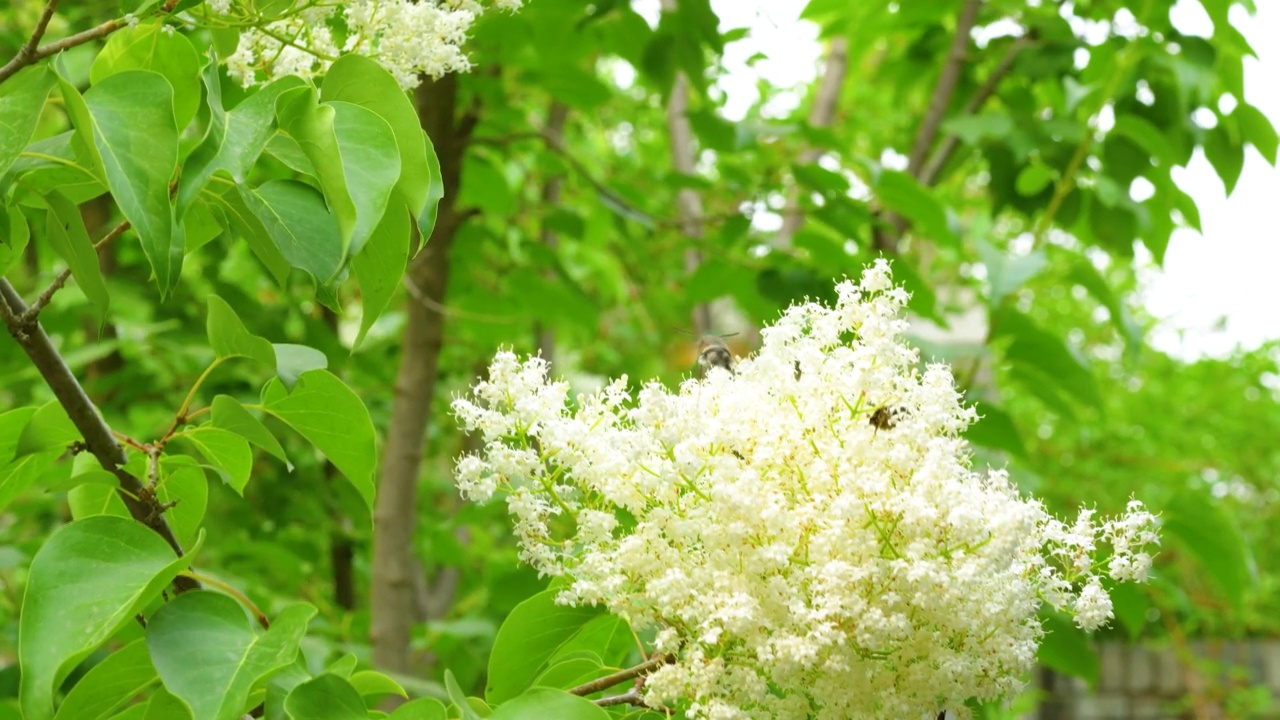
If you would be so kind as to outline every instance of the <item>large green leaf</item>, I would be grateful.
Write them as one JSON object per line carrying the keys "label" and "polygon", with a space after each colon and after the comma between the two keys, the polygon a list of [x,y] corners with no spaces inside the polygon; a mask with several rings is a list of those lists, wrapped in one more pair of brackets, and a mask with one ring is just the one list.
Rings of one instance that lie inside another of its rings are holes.
{"label": "large green leaf", "polygon": [[24,715],[28,720],[52,718],[54,690],[76,664],[104,642],[167,586],[190,561],[199,544],[189,550],[187,557],[175,557],[171,548],[152,530],[132,520],[109,516],[94,516],[65,525],[54,532],[32,560],[19,623],[19,660],[23,670],[20,694]]}
{"label": "large green leaf", "polygon": [[344,263],[345,255],[342,236],[337,221],[326,205],[326,198],[309,185],[289,180],[272,180],[253,190],[241,189],[245,203],[261,223],[281,254],[294,267],[304,270],[314,278],[319,288],[333,285]]}
{"label": "large green leaf", "polygon": [[1002,311],[992,316],[992,338],[1008,338],[1012,340],[1005,349],[1004,358],[1017,365],[1024,365],[1044,375],[1079,402],[1101,407],[1102,399],[1092,372],[1086,363],[1075,356],[1062,339],[1042,328],[1025,315],[1007,307]]}
{"label": "large green leaf", "polygon": [[0,177],[5,174],[33,135],[46,100],[56,78],[46,65],[41,64],[25,68],[0,85]]}
{"label": "large green leaf", "polygon": [[16,206],[5,207],[0,204],[0,276],[5,275],[12,266],[22,257],[30,238],[30,229],[20,208]]}
{"label": "large green leaf", "polygon": [[53,468],[64,451],[60,447],[20,456],[6,465],[0,465],[0,510],[4,510],[16,498],[44,476]]}
{"label": "large green leaf", "polygon": [[446,707],[442,702],[434,698],[419,698],[400,706],[388,716],[386,720],[446,720],[448,716]]}
{"label": "large green leaf", "polygon": [[79,210],[74,204],[58,193],[52,193],[45,198],[50,207],[46,223],[46,235],[50,243],[68,264],[77,283],[88,300],[98,322],[104,321],[109,302],[107,289],[93,242],[89,237]]}
{"label": "large green leaf", "polygon": [[238,185],[219,195],[214,195],[211,199],[223,213],[234,234],[245,240],[253,253],[263,264],[277,284],[284,287],[290,272],[290,264],[277,246],[272,236],[248,204],[247,196],[253,191],[242,185]]}
{"label": "large green leaf", "polygon": [[200,74],[200,60],[195,48],[185,35],[177,32],[165,32],[163,19],[149,23],[123,28],[112,34],[90,67],[90,81],[97,85],[110,76],[131,70],[148,70],[164,75],[173,89],[173,109],[178,129],[185,128],[194,117],[201,99]]}
{"label": "large green leaf", "polygon": [[299,684],[289,693],[284,702],[285,711],[291,720],[365,720],[367,716],[367,709],[362,697],[347,679],[331,673],[324,673],[306,682]]}
{"label": "large green leaf", "polygon": [[1061,673],[1082,678],[1092,686],[1096,686],[1098,678],[1100,665],[1097,654],[1084,632],[1075,626],[1070,620],[1059,614],[1053,614],[1041,618],[1045,633],[1037,653],[1037,661],[1047,667]]}
{"label": "large green leaf", "polygon": [[55,400],[44,404],[29,416],[17,435],[12,457],[17,457],[54,448],[65,447],[71,443],[80,439],[80,435],[61,404]]}
{"label": "large green leaf", "polygon": [[102,158],[95,142],[94,122],[84,98],[73,83],[68,78],[68,73],[64,65],[63,57],[59,55],[52,64],[56,74],[65,109],[74,131],[69,140],[71,147],[82,166],[88,169],[91,175],[105,185],[108,181]]}
{"label": "large green leaf", "polygon": [[416,216],[423,212],[435,186],[439,181],[439,170],[432,168],[420,121],[412,104],[393,77],[375,61],[357,54],[349,54],[341,57],[331,65],[325,74],[320,97],[322,101],[341,101],[358,105],[374,112],[388,124],[393,134],[400,160],[400,176],[395,186],[395,193],[409,209],[411,215]]}
{"label": "large green leaf", "polygon": [[182,594],[158,610],[148,623],[146,641],[154,664],[168,691],[180,698],[191,711],[194,720],[236,720],[245,712],[250,690],[258,680],[293,662],[308,622],[315,615],[315,609],[305,603],[287,607],[265,632],[256,631],[243,608],[228,596],[209,591],[195,591]]}
{"label": "large green leaf", "polygon": [[292,466],[279,442],[264,425],[237,401],[227,395],[217,395],[211,403],[211,421],[214,426],[234,433],[286,463],[287,468],[292,470]]}
{"label": "large green leaf", "polygon": [[359,105],[346,102],[328,102],[318,105],[314,93],[300,95],[281,110],[280,119],[282,127],[296,141],[314,167],[328,205],[332,210],[340,233],[343,256],[358,252],[380,221],[400,174],[400,155],[392,128],[375,112]]}
{"label": "large green leaf", "polygon": [[181,544],[188,545],[198,537],[208,504],[208,483],[202,469],[191,459],[185,456],[173,456],[162,461],[163,468],[167,474],[157,489],[157,498],[161,503],[176,502],[165,514],[171,529]]}
{"label": "large green leaf", "polygon": [[204,71],[204,82],[208,93],[210,112],[210,128],[203,141],[192,153],[185,164],[177,199],[177,206],[180,217],[189,208],[198,194],[215,172],[224,171],[237,183],[247,183],[249,170],[254,166],[270,138],[276,131],[274,122],[276,101],[284,91],[303,86],[304,82],[296,76],[286,76],[267,85],[245,99],[229,112],[224,110],[217,64],[212,63]]}
{"label": "large green leaf", "polygon": [[877,176],[873,187],[877,198],[888,208],[910,220],[920,234],[939,244],[956,245],[958,238],[948,219],[946,210],[929,189],[904,172],[883,169]]}
{"label": "large green leaf", "polygon": [[409,255],[411,236],[410,216],[403,206],[393,201],[379,226],[374,232],[361,252],[352,258],[351,268],[359,284],[361,295],[361,324],[353,347],[358,347],[369,329],[388,305],[403,276]]}
{"label": "large green leaf", "polygon": [[[141,720],[190,720],[192,716],[190,711],[180,699],[161,687],[157,689],[145,707],[145,714]],[[124,720],[119,715],[112,720]]]}
{"label": "large green leaf", "polygon": [[1009,256],[989,243],[981,240],[976,243],[979,255],[987,271],[988,282],[990,286],[990,301],[992,306],[998,306],[1004,297],[1021,287],[1028,281],[1040,273],[1048,265],[1048,259],[1043,251],[1035,250],[1021,256]]}
{"label": "large green leaf", "polygon": [[273,344],[276,361],[276,374],[287,389],[292,390],[295,386],[299,377],[307,371],[327,368],[328,364],[327,356],[319,350],[305,345],[291,344]]}
{"label": "large green leaf", "polygon": [[112,195],[139,237],[163,295],[167,295],[177,280],[183,257],[180,235],[174,232],[173,210],[169,198],[169,184],[176,170],[178,155],[178,133],[173,112],[173,89],[164,77],[152,71],[130,70],[106,78],[86,92],[84,98],[93,122],[92,129],[94,142],[101,156]]}
{"label": "large green leaf", "polygon": [[114,711],[158,681],[158,676],[152,664],[144,640],[138,639],[113,653],[86,673],[74,686],[58,708],[55,720],[98,720],[110,716]]}
{"label": "large green leaf", "polygon": [[1162,534],[1178,543],[1186,553],[1197,560],[1204,572],[1218,587],[1234,609],[1241,611],[1254,581],[1253,565],[1248,547],[1237,525],[1217,500],[1204,493],[1187,491],[1175,496],[1162,512]]}
{"label": "large green leaf", "polygon": [[533,718],[557,718],[557,720],[609,720],[611,717],[608,712],[585,698],[573,695],[558,689],[539,687],[529,690],[496,708],[488,720],[525,720]]}
{"label": "large green leaf", "polygon": [[533,596],[516,606],[503,623],[496,636],[490,657],[485,698],[491,704],[504,703],[527,689],[536,677],[546,669],[549,660],[591,620],[603,613],[600,608],[563,606],[555,604],[556,590],[548,590]]}
{"label": "large green leaf", "polygon": [[14,458],[20,441],[20,435],[31,419],[39,410],[34,407],[19,407],[0,414],[0,463],[6,463]]}
{"label": "large green leaf", "polygon": [[218,358],[245,357],[253,359],[269,367],[275,367],[276,357],[272,344],[265,339],[249,332],[230,305],[216,295],[209,295],[208,300],[208,315],[206,329],[210,344]]}
{"label": "large green leaf", "polygon": [[208,462],[220,471],[224,479],[232,489],[241,495],[249,479],[252,467],[252,453],[246,440],[231,432],[207,425],[183,432],[180,436],[195,445]]}
{"label": "large green leaf", "polygon": [[1233,114],[1238,121],[1243,139],[1255,147],[1267,162],[1274,166],[1277,161],[1277,150],[1280,143],[1280,137],[1271,121],[1255,106],[1242,102],[1235,110]]}
{"label": "large green leaf", "polygon": [[302,374],[292,392],[271,394],[262,409],[286,423],[314,445],[336,467],[344,474],[371,509],[375,493],[373,475],[376,463],[375,431],[367,409],[357,395],[337,377],[325,370],[312,370]]}

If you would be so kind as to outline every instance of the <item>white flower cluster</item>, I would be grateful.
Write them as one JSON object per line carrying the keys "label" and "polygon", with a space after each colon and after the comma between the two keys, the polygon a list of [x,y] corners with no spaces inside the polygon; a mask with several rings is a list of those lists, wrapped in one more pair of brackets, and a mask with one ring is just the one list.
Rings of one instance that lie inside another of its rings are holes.
{"label": "white flower cluster", "polygon": [[[762,333],[763,347],[731,372],[717,368],[673,392],[653,382],[631,397],[625,378],[570,404],[566,383],[548,381],[546,362],[500,352],[471,397],[454,401],[454,411],[467,430],[484,438],[482,454],[462,457],[457,466],[457,486],[472,501],[505,493],[524,559],[543,573],[566,578],[560,601],[578,605],[600,604],[654,636],[653,649],[676,659],[647,677],[644,699],[653,706],[675,702],[692,718],[918,718],[1015,691],[1033,662],[1042,630],[1035,614],[1043,603],[1073,614],[1079,626],[1095,629],[1112,615],[1099,572],[1120,580],[1145,579],[1156,520],[1135,501],[1118,519],[1097,523],[1088,510],[1072,526],[1053,519],[1038,501],[1021,497],[1004,472],[973,473],[961,432],[975,417],[962,404],[945,365],[917,371],[918,354],[903,344],[905,292],[892,285],[887,265],[879,262],[857,282],[841,282],[836,305],[798,304]],[[891,423],[870,421],[880,408],[893,408]]]}
{"label": "white flower cluster", "polygon": [[[348,0],[341,2],[317,2],[298,0],[293,10],[281,18],[260,26],[250,26],[241,32],[237,50],[225,60],[229,74],[245,87],[265,83],[288,74],[306,77],[321,75],[340,54],[353,53],[371,57],[388,70],[405,90],[418,86],[421,74],[433,77],[470,70],[470,62],[461,47],[473,22],[484,8],[477,0]],[[237,15],[242,11],[235,0],[209,0],[208,9],[220,16]],[[506,10],[519,10],[523,0],[492,0],[495,7]],[[343,40],[335,40],[335,31]]]}

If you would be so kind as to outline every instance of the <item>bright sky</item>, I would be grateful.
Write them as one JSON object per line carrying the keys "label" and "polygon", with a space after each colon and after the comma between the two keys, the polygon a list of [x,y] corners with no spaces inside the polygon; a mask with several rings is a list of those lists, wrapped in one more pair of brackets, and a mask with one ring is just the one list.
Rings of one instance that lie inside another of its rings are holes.
{"label": "bright sky", "polygon": [[[1199,204],[1204,235],[1188,230],[1177,231],[1170,242],[1163,269],[1154,267],[1146,276],[1145,305],[1162,323],[1152,340],[1157,347],[1182,357],[1221,356],[1240,344],[1250,349],[1269,339],[1280,339],[1280,250],[1280,169],[1269,166],[1255,150],[1248,148],[1241,178],[1229,199],[1213,169],[1199,152],[1187,168],[1175,170],[1174,178]],[[726,115],[739,118],[758,96],[754,85],[760,77],[777,86],[801,86],[814,78],[820,49],[815,28],[797,18],[805,3],[794,0],[711,0],[723,28],[752,27],[750,38],[727,46],[725,63],[731,75],[722,83],[728,96]],[[1280,3],[1260,0],[1258,14],[1252,17],[1235,7],[1232,22],[1245,35],[1259,57],[1245,59],[1246,98],[1280,126],[1280,36]],[[1181,0],[1174,10],[1174,21],[1183,33],[1207,35],[1213,26],[1196,0]],[[637,9],[656,18],[658,0],[638,0]],[[759,51],[769,57],[749,68],[744,61]]]}

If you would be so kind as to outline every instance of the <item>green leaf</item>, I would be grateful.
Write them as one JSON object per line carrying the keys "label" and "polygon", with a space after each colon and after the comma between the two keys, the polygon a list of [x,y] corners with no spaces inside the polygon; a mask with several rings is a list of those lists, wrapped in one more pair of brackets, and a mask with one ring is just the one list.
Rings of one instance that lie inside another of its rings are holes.
{"label": "green leaf", "polygon": [[19,659],[23,669],[20,696],[24,716],[29,720],[52,718],[53,692],[72,668],[134,617],[138,610],[156,597],[191,560],[200,543],[188,551],[187,557],[175,557],[171,548],[149,528],[132,520],[108,516],[96,516],[73,522],[54,531],[32,560],[20,618]]}
{"label": "green leaf", "polygon": [[1037,653],[1038,663],[1064,674],[1082,678],[1092,687],[1096,687],[1099,673],[1099,659],[1085,633],[1075,626],[1073,622],[1058,613],[1043,618],[1045,634]]}
{"label": "green leaf", "polygon": [[385,212],[390,193],[399,180],[400,158],[394,133],[389,125],[373,111],[359,105],[345,102],[318,103],[314,92],[301,94],[279,111],[281,126],[298,144],[314,166],[328,206],[332,211],[339,230],[341,257],[358,252]]}
{"label": "green leaf", "polygon": [[604,668],[596,658],[576,657],[568,660],[555,662],[538,676],[531,684],[536,687],[547,687],[563,689],[569,689],[598,678],[609,674],[612,670]]}
{"label": "green leaf", "polygon": [[15,447],[13,457],[18,458],[25,455],[55,448],[63,448],[82,438],[60,403],[55,400],[47,403],[34,412],[22,428]]}
{"label": "green leaf", "polygon": [[216,63],[210,63],[204,73],[204,83],[208,92],[210,112],[210,128],[203,141],[185,162],[177,199],[178,215],[183,215],[214,174],[219,171],[227,172],[237,184],[247,183],[249,171],[257,161],[276,129],[274,121],[276,101],[286,91],[304,86],[304,82],[296,76],[286,76],[267,85],[245,99],[228,113],[223,109],[220,80]]}
{"label": "green leaf", "polygon": [[210,345],[219,359],[235,357],[245,357],[253,359],[270,367],[274,367],[277,359],[273,345],[265,339],[250,333],[229,304],[216,295],[209,295],[208,302],[207,335]]}
{"label": "green leaf", "polygon": [[281,254],[293,266],[308,272],[319,286],[329,286],[335,282],[345,259],[342,236],[334,216],[325,204],[325,197],[309,185],[289,180],[272,180],[254,190],[240,189],[246,204],[262,224]]}
{"label": "green leaf", "polygon": [[531,689],[496,708],[488,720],[527,720],[531,718],[555,718],[559,720],[608,720],[612,717],[603,709],[585,698],[573,695],[558,689],[540,687]]}
{"label": "green leaf", "polygon": [[360,671],[351,675],[349,679],[351,686],[355,688],[361,696],[372,696],[395,695],[405,698],[409,697],[402,686],[393,679],[382,673],[375,671]]}
{"label": "green leaf", "polygon": [[109,297],[94,244],[89,237],[79,210],[75,205],[57,192],[44,197],[50,207],[46,223],[46,236],[57,253],[66,260],[77,283],[88,300],[98,322],[104,321],[109,302]]}
{"label": "green leaf", "polygon": [[1026,457],[1026,450],[1019,432],[1011,417],[1000,409],[987,403],[982,403],[979,408],[979,419],[966,430],[965,438],[973,444],[1003,451],[1017,457]]}
{"label": "green leaf", "polygon": [[38,480],[42,479],[53,468],[64,451],[60,447],[44,451],[26,455],[16,459],[4,466],[0,466],[0,510],[6,508],[10,503]]}
{"label": "green leaf", "polygon": [[352,349],[358,347],[372,325],[388,305],[404,274],[409,255],[411,239],[410,217],[402,206],[393,203],[361,252],[352,259],[351,268],[359,284],[361,295],[361,325]]}
{"label": "green leaf", "polygon": [[228,596],[209,591],[193,591],[182,594],[158,610],[148,623],[146,641],[154,664],[167,689],[181,700],[191,711],[194,720],[236,720],[245,711],[251,688],[262,678],[294,661],[308,622],[317,612],[310,605],[298,604],[285,608],[265,632],[257,632],[242,606]]}
{"label": "green leaf", "polygon": [[130,70],[106,78],[85,93],[84,99],[93,122],[93,138],[105,168],[107,181],[113,197],[139,237],[163,296],[167,295],[177,281],[184,253],[181,238],[174,233],[174,218],[169,199],[169,183],[176,170],[178,157],[178,133],[173,114],[173,91],[165,77],[150,71]]}
{"label": "green leaf", "polygon": [[473,708],[468,697],[458,684],[456,679],[450,670],[445,670],[445,684],[449,698],[455,707],[459,708],[461,720],[482,720],[482,718]]}
{"label": "green leaf", "polygon": [[1130,641],[1136,641],[1147,623],[1147,616],[1151,605],[1145,594],[1135,585],[1131,583],[1123,583],[1110,588],[1108,592],[1112,600],[1114,614],[1127,631]]}
{"label": "green leaf", "polygon": [[1228,196],[1232,193],[1242,171],[1244,158],[1243,147],[1238,140],[1234,139],[1221,122],[1207,133],[1204,140],[1203,149],[1206,157],[1223,183],[1225,191]]}
{"label": "green leaf", "polygon": [[225,395],[217,395],[211,403],[211,421],[213,426],[232,432],[269,453],[286,464],[287,468],[291,471],[293,467],[279,442],[263,423],[251,414],[237,400]]}
{"label": "green leaf", "polygon": [[874,183],[874,193],[886,207],[909,219],[920,233],[938,243],[953,245],[958,244],[958,238],[951,226],[943,206],[930,191],[909,175],[901,171],[882,170]]}
{"label": "green leaf", "polygon": [[301,374],[310,370],[323,369],[327,367],[327,358],[323,352],[309,346],[293,344],[273,344],[276,360],[276,373],[287,389],[292,390]]}
{"label": "green leaf", "polygon": [[25,217],[20,209],[15,206],[7,208],[0,204],[0,276],[4,276],[15,263],[19,261],[22,257],[30,238],[30,231]]}
{"label": "green leaf", "polygon": [[438,167],[433,168],[434,152],[428,160],[428,149],[421,123],[413,106],[394,78],[377,62],[358,54],[346,54],[335,61],[325,73],[320,97],[322,101],[342,101],[363,107],[374,112],[386,122],[392,131],[400,160],[400,176],[395,185],[395,193],[409,209],[410,214],[416,216],[424,211],[436,185],[440,183],[440,173]]}
{"label": "green leaf", "polygon": [[424,244],[430,239],[437,219],[439,202],[444,196],[443,178],[440,164],[432,142],[428,136],[424,133],[423,137],[431,173],[431,182],[428,192],[428,201],[422,213],[417,216],[417,226]]}
{"label": "green leaf", "polygon": [[504,703],[527,689],[536,677],[546,669],[549,660],[591,620],[603,613],[602,609],[591,607],[585,608],[557,605],[554,601],[558,591],[548,590],[531,597],[515,607],[499,629],[490,657],[485,698],[491,704]]}
{"label": "green leaf", "polygon": [[226,218],[232,231],[249,245],[250,249],[268,271],[278,286],[284,287],[290,272],[290,264],[277,247],[273,238],[257,215],[248,206],[246,198],[251,191],[246,186],[238,185],[224,193],[213,197]]}
{"label": "green leaf", "polygon": [[[177,464],[157,488],[157,499],[162,503],[177,502],[173,507],[165,512],[170,527],[181,544],[188,545],[198,536],[204,519],[208,501],[208,484],[204,473],[195,462],[184,456],[169,458],[170,464]],[[166,463],[162,459],[162,468]]]}
{"label": "green leaf", "polygon": [[347,678],[351,675],[358,663],[358,660],[354,654],[347,653],[332,662],[325,668],[325,672],[337,675],[343,678]]}
{"label": "green leaf", "polygon": [[1015,189],[1020,195],[1027,196],[1037,195],[1050,185],[1056,179],[1057,173],[1052,167],[1037,163],[1025,166],[1019,173],[1015,181]]}
{"label": "green leaf", "polygon": [[1116,120],[1111,132],[1130,138],[1153,158],[1157,159],[1162,166],[1171,167],[1178,164],[1179,155],[1166,134],[1148,120],[1138,115],[1130,114],[1122,114]]}
{"label": "green leaf", "polygon": [[75,684],[59,707],[54,720],[99,720],[110,716],[117,709],[158,681],[158,676],[152,664],[144,640],[138,639],[113,653],[92,668]]}
{"label": "green leaf", "polygon": [[361,695],[345,678],[329,673],[325,673],[295,687],[284,700],[285,711],[292,720],[366,720],[368,711]]}
{"label": "green leaf", "polygon": [[83,97],[72,82],[68,81],[63,56],[59,55],[54,60],[52,64],[56,74],[65,109],[73,127],[74,131],[69,140],[71,147],[82,165],[88,169],[91,175],[105,185],[108,179],[102,158],[95,143],[94,121]]}
{"label": "green leaf", "polygon": [[1256,107],[1247,103],[1241,103],[1235,110],[1233,114],[1238,120],[1243,139],[1255,147],[1268,163],[1275,165],[1277,161],[1277,149],[1280,139],[1275,128],[1269,119]]}
{"label": "green leaf", "polygon": [[1175,496],[1162,512],[1161,534],[1178,543],[1191,557],[1198,561],[1203,571],[1214,583],[1237,612],[1243,611],[1245,600],[1254,583],[1253,565],[1248,548],[1238,527],[1230,515],[1217,500],[1204,493],[1188,491]]}
{"label": "green leaf", "polygon": [[969,145],[976,145],[985,139],[1005,140],[1013,131],[1013,123],[1007,115],[994,113],[979,115],[964,115],[952,118],[943,123],[942,127],[944,131],[957,137]]}
{"label": "green leaf", "polygon": [[79,484],[68,491],[67,500],[73,518],[77,520],[98,516],[110,516],[125,519],[130,519],[129,513],[114,487],[95,483]]}
{"label": "green leaf", "polygon": [[1011,338],[1012,342],[1005,349],[1005,358],[1016,365],[1024,365],[1034,369],[1071,394],[1074,399],[1100,408],[1103,402],[1090,367],[1077,358],[1058,336],[1041,328],[1026,316],[1007,307],[992,317],[993,337]]}
{"label": "green leaf", "polygon": [[443,703],[434,698],[420,698],[400,706],[388,716],[385,720],[447,720],[447,709]]}
{"label": "green leaf", "polygon": [[336,467],[346,476],[371,509],[374,497],[373,473],[376,465],[375,432],[368,411],[357,395],[338,378],[325,370],[311,370],[301,375],[295,388],[289,394],[272,398],[264,404],[264,410],[286,423],[314,445]]}
{"label": "green leaf", "polygon": [[0,413],[0,463],[6,463],[14,458],[20,441],[20,435],[32,418],[39,410],[34,407],[21,407]]}
{"label": "green leaf", "polygon": [[200,61],[195,48],[185,35],[175,32],[164,32],[164,21],[157,20],[151,23],[123,28],[112,34],[90,67],[90,81],[96,85],[109,77],[130,70],[149,70],[163,75],[173,88],[173,109],[178,129],[185,128],[194,118],[201,99],[200,78]]}
{"label": "green leaf", "polygon": [[190,441],[196,447],[209,463],[222,472],[223,478],[231,488],[241,495],[249,479],[252,468],[252,453],[247,442],[239,436],[231,432],[206,425],[182,433],[178,436]]}
{"label": "green leaf", "polygon": [[0,85],[0,177],[7,172],[33,135],[46,100],[56,78],[46,65],[40,64],[25,68]]}
{"label": "green leaf", "polygon": [[[191,720],[191,712],[181,700],[160,686],[153,695],[149,703],[145,706],[146,714],[142,720]],[[112,720],[121,720],[120,715]]]}
{"label": "green leaf", "polygon": [[1141,342],[1142,328],[1131,317],[1105,279],[1086,257],[1078,256],[1068,273],[1068,279],[1082,286],[1100,303],[1107,308],[1112,323],[1125,339],[1131,350],[1137,348]]}
{"label": "green leaf", "polygon": [[1005,297],[1039,274],[1048,265],[1048,258],[1042,250],[1034,250],[1024,255],[1016,256],[1009,256],[985,241],[980,240],[976,243],[980,258],[986,268],[990,287],[990,302],[993,308],[998,306]]}

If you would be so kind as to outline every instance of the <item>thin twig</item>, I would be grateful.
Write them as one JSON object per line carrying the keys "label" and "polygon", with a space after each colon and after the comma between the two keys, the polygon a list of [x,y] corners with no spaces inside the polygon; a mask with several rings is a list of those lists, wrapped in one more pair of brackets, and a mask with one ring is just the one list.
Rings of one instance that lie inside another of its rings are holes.
{"label": "thin twig", "polygon": [[626,693],[619,695],[601,698],[593,701],[596,706],[605,707],[625,704],[639,706],[644,706],[643,698],[634,688]]}
{"label": "thin twig", "polygon": [[632,679],[646,675],[650,672],[674,661],[674,657],[670,655],[660,655],[640,664],[597,679],[568,690],[571,695],[586,696],[606,689]]}
{"label": "thin twig", "polygon": [[[63,287],[72,274],[70,267],[61,270],[51,283],[24,312],[20,319],[20,323],[27,324],[35,321],[39,314],[50,302],[54,294]],[[126,220],[117,225],[93,246],[95,251],[100,251],[124,232],[130,227],[130,223]]]}
{"label": "thin twig", "polygon": [[40,47],[29,53],[21,51],[8,63],[0,68],[0,84],[25,67],[67,49],[99,39],[119,29],[125,25],[122,21],[112,19],[92,28]]}
{"label": "thin twig", "polygon": [[0,70],[0,83],[22,68],[34,62],[38,51],[39,42],[44,35],[57,6],[57,0],[48,0],[46,5],[29,39],[20,49],[15,57]]}
{"label": "thin twig", "polygon": [[[968,47],[982,0],[966,0],[958,18],[956,30],[924,117],[921,122],[909,158],[907,172],[918,179],[930,149],[933,145],[946,112],[950,104],[966,59]],[[894,213],[886,213],[884,217],[888,220],[888,226],[878,224],[873,232],[872,245],[874,249],[889,253],[897,253],[897,240],[907,221]]]}

